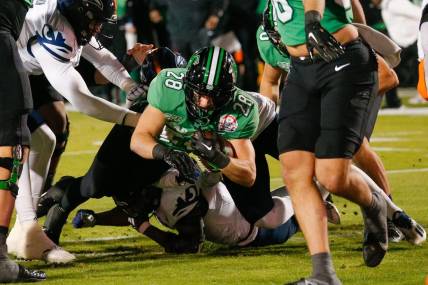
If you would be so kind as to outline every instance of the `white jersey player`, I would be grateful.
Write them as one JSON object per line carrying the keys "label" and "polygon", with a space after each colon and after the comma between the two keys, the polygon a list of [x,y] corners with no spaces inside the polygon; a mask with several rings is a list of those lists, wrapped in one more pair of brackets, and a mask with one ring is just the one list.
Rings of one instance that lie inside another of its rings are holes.
{"label": "white jersey player", "polygon": [[[44,74],[54,89],[69,101],[78,111],[101,120],[135,127],[139,115],[129,110],[92,95],[83,79],[74,67],[78,65],[81,56],[91,62],[102,74],[107,79],[128,93],[141,93],[145,92],[131,78],[127,71],[111,52],[101,47],[97,38],[101,33],[103,24],[115,21],[115,6],[113,0],[36,0],[26,16],[25,22],[17,43],[19,53],[28,74]],[[20,257],[28,259],[43,259],[54,262],[68,262],[75,257],[56,247],[45,235],[36,221],[35,208],[46,177],[51,155],[55,146],[55,135],[47,126],[42,126],[35,131],[32,136],[32,148],[29,161],[24,165],[23,175],[19,185],[20,190],[16,203],[18,219],[8,238],[9,251]]]}

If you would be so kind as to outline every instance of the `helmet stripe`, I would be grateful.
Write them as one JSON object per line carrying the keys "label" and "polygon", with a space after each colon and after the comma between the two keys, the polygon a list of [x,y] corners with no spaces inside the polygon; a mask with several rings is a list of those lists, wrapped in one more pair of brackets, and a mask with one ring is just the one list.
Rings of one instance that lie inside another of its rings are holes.
{"label": "helmet stripe", "polygon": [[208,56],[206,64],[205,71],[203,79],[203,83],[207,84],[209,76],[210,69],[211,65],[211,61],[213,54],[213,47],[209,48]]}
{"label": "helmet stripe", "polygon": [[220,74],[222,70],[221,66],[222,66],[225,54],[225,50],[224,49],[220,49],[220,53],[215,76],[214,85],[216,86],[218,85],[219,77],[220,79]]}
{"label": "helmet stripe", "polygon": [[220,48],[218,47],[214,47],[214,50],[211,64],[209,73],[207,85],[210,86],[214,86],[214,81],[216,73],[217,67],[217,66],[219,59]]}

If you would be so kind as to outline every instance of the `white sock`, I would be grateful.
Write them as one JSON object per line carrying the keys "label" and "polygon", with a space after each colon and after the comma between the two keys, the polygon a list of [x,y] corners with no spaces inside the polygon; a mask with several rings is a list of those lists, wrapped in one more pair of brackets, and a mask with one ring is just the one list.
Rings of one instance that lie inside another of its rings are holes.
{"label": "white sock", "polygon": [[46,124],[43,124],[32,133],[32,141],[30,153],[28,161],[24,165],[23,172],[19,181],[19,193],[15,202],[17,213],[20,223],[36,220],[36,213],[35,211],[40,194],[44,186],[50,163],[50,159],[54,150],[56,142],[56,139],[54,134]]}
{"label": "white sock", "polygon": [[274,204],[274,206],[270,212],[256,222],[255,225],[263,228],[274,229],[288,221],[294,214],[294,210],[292,206],[291,198],[288,196],[284,197],[280,197],[274,196],[276,197],[272,197]]}
{"label": "white sock", "polygon": [[355,171],[356,172],[365,180],[372,192],[380,192],[383,196],[385,199],[387,203],[387,217],[392,220],[393,214],[397,211],[404,211],[394,203],[392,201],[378,185],[363,171],[359,168],[354,165],[351,166],[351,171]]}

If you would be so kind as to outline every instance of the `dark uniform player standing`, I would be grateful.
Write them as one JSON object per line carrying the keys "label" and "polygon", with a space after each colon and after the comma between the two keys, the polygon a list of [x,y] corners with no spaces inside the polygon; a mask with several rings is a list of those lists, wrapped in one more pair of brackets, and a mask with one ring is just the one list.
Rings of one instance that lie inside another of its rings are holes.
{"label": "dark uniform player standing", "polygon": [[359,40],[356,28],[350,25],[352,12],[349,1],[317,0],[290,0],[288,1],[273,1],[278,29],[291,57],[291,65],[281,102],[279,121],[278,145],[284,180],[290,192],[298,221],[306,239],[312,259],[313,271],[310,278],[301,280],[291,284],[341,284],[333,267],[328,240],[326,212],[312,179],[313,176],[332,193],[346,198],[360,205],[363,211],[365,226],[365,234],[363,248],[364,261],[369,266],[377,266],[384,257],[387,247],[386,216],[386,201],[376,193],[372,193],[364,181],[350,170],[352,157],[358,149],[363,139],[367,114],[371,107],[376,89],[377,65],[375,55]]}
{"label": "dark uniform player standing", "polygon": [[0,68],[0,165],[0,283],[44,280],[47,276],[42,272],[29,270],[15,263],[8,258],[5,242],[17,192],[17,182],[24,154],[23,150],[25,146],[25,154],[29,145],[29,131],[26,125],[28,111],[32,108],[31,96],[28,79],[25,74],[24,69],[17,50],[16,41],[19,35],[28,9],[32,4],[32,0],[1,0],[0,5],[0,51],[1,55]]}

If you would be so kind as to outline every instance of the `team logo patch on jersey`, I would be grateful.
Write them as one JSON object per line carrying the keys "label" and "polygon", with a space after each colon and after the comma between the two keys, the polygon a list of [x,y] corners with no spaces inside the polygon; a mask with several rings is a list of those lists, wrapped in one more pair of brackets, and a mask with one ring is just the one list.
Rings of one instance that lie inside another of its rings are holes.
{"label": "team logo patch on jersey", "polygon": [[170,122],[179,122],[183,119],[181,117],[174,114],[165,113],[166,120]]}
{"label": "team logo patch on jersey", "polygon": [[47,24],[45,24],[42,29],[41,34],[38,32],[36,32],[36,36],[32,37],[28,42],[27,49],[30,54],[34,57],[31,50],[31,45],[35,40],[49,52],[53,57],[59,61],[64,62],[69,62],[70,60],[68,54],[74,49],[65,43],[65,40],[61,32],[57,31],[54,31],[53,27]]}
{"label": "team logo patch on jersey", "polygon": [[221,116],[219,122],[218,127],[218,131],[229,132],[235,132],[238,127],[238,122],[235,116],[228,114]]}

